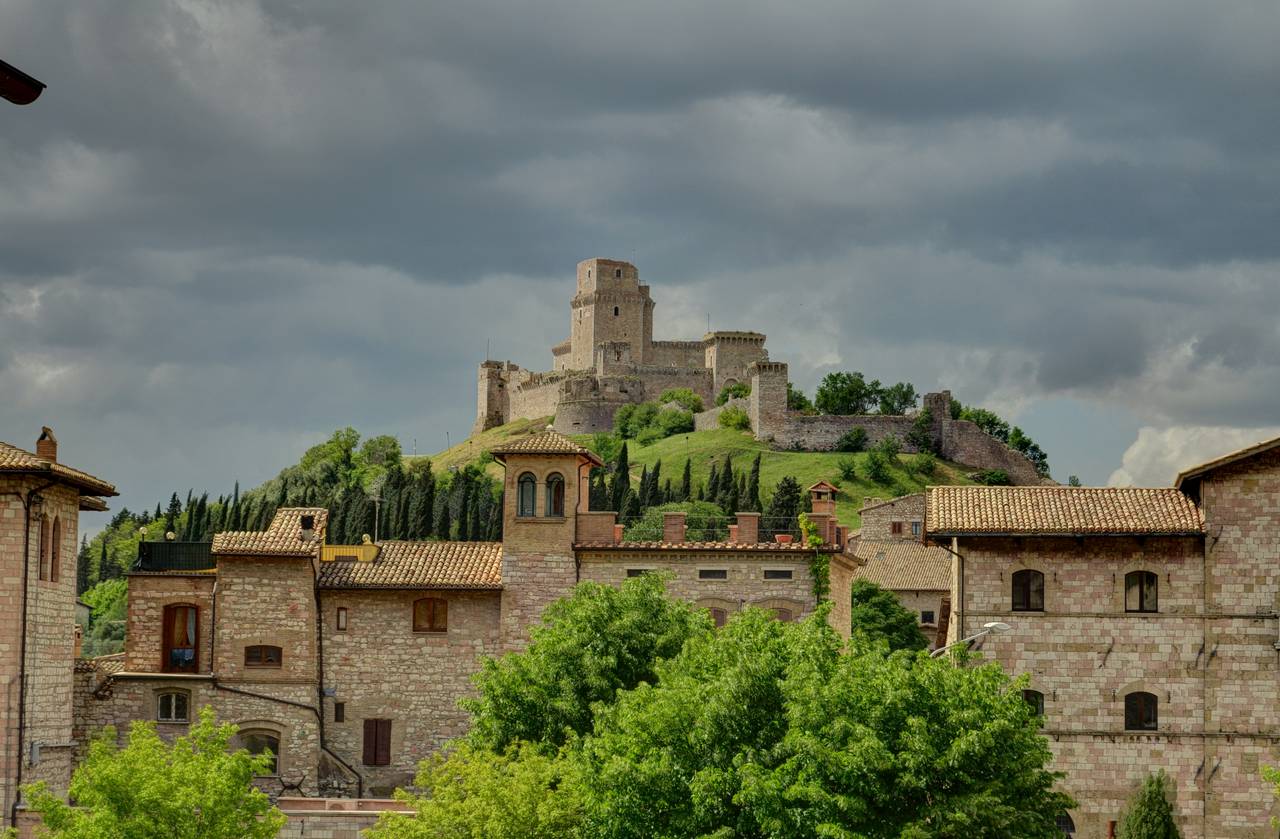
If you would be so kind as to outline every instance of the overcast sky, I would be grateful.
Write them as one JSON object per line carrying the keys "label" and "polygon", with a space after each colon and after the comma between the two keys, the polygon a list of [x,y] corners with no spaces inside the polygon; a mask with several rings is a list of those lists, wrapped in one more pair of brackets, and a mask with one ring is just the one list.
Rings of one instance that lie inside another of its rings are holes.
{"label": "overcast sky", "polygon": [[635,2],[351,2],[347,0],[8,0],[0,5],[0,56],[50,85],[39,101],[23,109],[0,101],[0,439],[31,448],[42,423],[56,428],[64,460],[118,483],[127,506],[150,506],[173,490],[256,485],[341,425],[395,436],[424,454],[466,435],[474,418],[475,365],[486,352],[540,370],[550,366],[549,346],[566,337],[575,262],[594,255],[632,260],[653,289],[657,338],[697,338],[706,326],[760,330],[806,391],[831,369],[855,369],[999,410],[1043,445],[1058,479],[1165,485],[1178,468],[1280,431],[1280,14],[1275,3],[1174,2]]}

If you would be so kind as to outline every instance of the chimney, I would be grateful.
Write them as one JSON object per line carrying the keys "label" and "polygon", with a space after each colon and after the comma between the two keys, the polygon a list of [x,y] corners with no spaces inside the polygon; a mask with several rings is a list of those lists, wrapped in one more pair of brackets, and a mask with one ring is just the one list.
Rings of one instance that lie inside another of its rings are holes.
{"label": "chimney", "polygon": [[36,456],[52,463],[57,463],[57,441],[51,429],[47,426],[42,428],[42,432],[36,443]]}
{"label": "chimney", "polygon": [[663,542],[673,544],[683,543],[685,541],[687,512],[679,511],[663,513]]}
{"label": "chimney", "polygon": [[738,542],[746,544],[753,544],[759,542],[759,526],[760,514],[753,512],[738,512],[736,515],[737,521]]}
{"label": "chimney", "polygon": [[737,524],[730,524],[728,527],[728,543],[733,544],[739,544],[739,537],[738,533],[739,527]]}
{"label": "chimney", "polygon": [[301,532],[301,540],[305,542],[310,542],[314,538],[315,520],[315,516],[311,514],[305,514],[301,516],[300,526]]}

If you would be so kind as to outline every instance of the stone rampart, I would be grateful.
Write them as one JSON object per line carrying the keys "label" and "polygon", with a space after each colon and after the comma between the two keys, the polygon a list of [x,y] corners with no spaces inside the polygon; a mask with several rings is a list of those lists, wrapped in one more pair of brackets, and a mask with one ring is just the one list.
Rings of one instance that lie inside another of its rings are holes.
{"label": "stone rampart", "polygon": [[702,341],[653,341],[649,358],[651,365],[661,367],[699,368],[704,366],[704,346]]}
{"label": "stone rampart", "polygon": [[829,451],[835,449],[840,438],[855,427],[862,427],[867,433],[867,444],[870,448],[889,436],[897,437],[904,453],[912,453],[918,450],[905,440],[915,420],[911,417],[871,415],[857,416],[805,415],[795,412],[788,412],[785,422],[772,431],[772,440],[775,446],[786,449],[792,448],[815,451]]}
{"label": "stone rampart", "polygon": [[749,412],[750,402],[748,398],[737,397],[727,400],[724,405],[714,407],[694,415],[695,427],[696,431],[716,430],[720,427],[719,423],[720,415],[727,409],[731,407],[737,408],[745,412]]}
{"label": "stone rampart", "polygon": [[942,438],[939,442],[940,453],[946,459],[974,467],[1003,470],[1008,474],[1013,483],[1033,485],[1044,482],[1033,466],[1023,455],[983,431],[975,424],[970,421],[945,419],[942,425]]}

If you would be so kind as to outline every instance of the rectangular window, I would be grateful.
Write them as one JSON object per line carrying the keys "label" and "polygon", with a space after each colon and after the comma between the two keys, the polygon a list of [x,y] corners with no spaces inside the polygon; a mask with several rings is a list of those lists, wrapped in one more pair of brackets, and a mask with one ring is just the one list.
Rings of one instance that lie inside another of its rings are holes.
{"label": "rectangular window", "polygon": [[414,602],[413,613],[413,631],[418,632],[425,632],[442,633],[447,632],[447,601],[440,598],[424,598]]}
{"label": "rectangular window", "polygon": [[346,607],[338,607],[336,615],[336,629],[339,631],[347,631],[347,622],[348,616]]}
{"label": "rectangular window", "polygon": [[899,521],[892,521],[891,524],[891,534],[896,535],[901,535],[903,532],[903,522]]}
{"label": "rectangular window", "polygon": [[921,533],[921,529],[922,525],[920,521],[911,521],[911,532],[913,536],[919,536]]}
{"label": "rectangular window", "polygon": [[157,718],[159,722],[180,723],[185,723],[189,721],[188,710],[188,698],[186,693],[162,693],[158,698],[158,713]]}
{"label": "rectangular window", "polygon": [[282,650],[279,646],[263,645],[255,645],[245,647],[244,663],[246,667],[256,667],[277,668],[281,667],[282,659]]}
{"label": "rectangular window", "polygon": [[363,764],[373,766],[385,766],[390,764],[391,720],[385,719],[365,719],[364,723],[363,738]]}
{"label": "rectangular window", "polygon": [[334,702],[334,723],[345,722],[345,702]]}
{"label": "rectangular window", "polygon": [[650,569],[631,568],[626,570],[626,576],[629,578],[638,577],[649,572]]}
{"label": "rectangular window", "polygon": [[929,625],[933,625],[935,622],[935,613],[931,610],[922,610],[920,613],[920,620],[922,624]]}
{"label": "rectangular window", "polygon": [[793,571],[789,569],[766,569],[763,573],[765,580],[789,580],[793,579]]}
{"label": "rectangular window", "polygon": [[699,569],[697,577],[701,580],[727,580],[727,569]]}

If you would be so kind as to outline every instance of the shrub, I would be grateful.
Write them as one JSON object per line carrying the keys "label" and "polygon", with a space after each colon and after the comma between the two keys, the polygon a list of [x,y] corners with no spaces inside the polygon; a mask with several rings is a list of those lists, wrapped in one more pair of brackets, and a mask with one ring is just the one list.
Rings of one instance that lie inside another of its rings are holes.
{"label": "shrub", "polygon": [[866,461],[867,477],[872,481],[879,484],[886,483],[889,479],[890,475],[889,470],[889,460],[878,448],[869,453]]}
{"label": "shrub", "polygon": [[664,391],[659,398],[659,404],[675,403],[691,413],[698,413],[704,410],[702,399],[689,388],[676,388]]}
{"label": "shrub", "polygon": [[686,410],[670,408],[661,411],[656,415],[653,426],[659,429],[664,437],[680,433],[690,432],[694,430],[694,418],[692,413]]}
{"label": "shrub", "polygon": [[937,461],[936,457],[932,452],[924,451],[913,458],[911,465],[913,471],[924,476],[933,476],[937,469]]}
{"label": "shrub", "polygon": [[637,443],[642,446],[647,446],[660,440],[664,439],[667,435],[659,428],[655,426],[649,426],[642,429],[634,438]]}
{"label": "shrub", "polygon": [[737,406],[731,406],[726,408],[720,413],[718,422],[720,427],[739,430],[750,430],[750,419],[747,413]]}
{"label": "shrub", "polygon": [[686,521],[688,526],[687,537],[688,541],[722,541],[727,538],[729,518],[717,504],[703,501],[673,502],[647,508],[640,517],[626,527],[623,538],[628,541],[661,541],[663,536],[663,512],[683,511],[688,514]]}
{"label": "shrub", "polygon": [[1013,484],[1005,470],[983,470],[975,473],[971,476],[974,481],[980,484],[991,486],[1008,486]]}
{"label": "shrub", "polygon": [[867,442],[867,433],[864,427],[857,426],[844,433],[838,440],[836,446],[836,451],[855,453],[865,450]]}
{"label": "shrub", "polygon": [[895,461],[898,456],[901,452],[901,442],[894,434],[887,435],[877,443],[875,449],[886,457],[890,462]]}
{"label": "shrub", "polygon": [[1180,839],[1181,835],[1177,826],[1171,802],[1172,785],[1164,770],[1148,776],[1141,787],[1129,801],[1121,818],[1117,835],[1121,839]]}
{"label": "shrub", "polygon": [[718,406],[722,406],[732,398],[744,398],[750,394],[751,390],[750,384],[745,382],[739,382],[728,385],[722,390],[717,398],[716,403]]}
{"label": "shrub", "polygon": [[837,467],[841,476],[844,480],[853,481],[857,479],[856,464],[856,460],[851,457],[842,457],[837,462]]}
{"label": "shrub", "polygon": [[927,407],[917,415],[906,437],[907,442],[921,452],[934,450],[935,444],[932,427],[933,419],[932,413]]}

